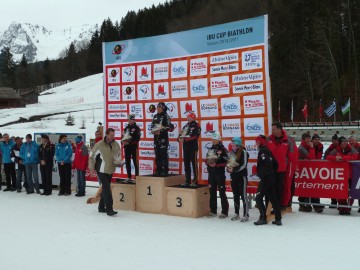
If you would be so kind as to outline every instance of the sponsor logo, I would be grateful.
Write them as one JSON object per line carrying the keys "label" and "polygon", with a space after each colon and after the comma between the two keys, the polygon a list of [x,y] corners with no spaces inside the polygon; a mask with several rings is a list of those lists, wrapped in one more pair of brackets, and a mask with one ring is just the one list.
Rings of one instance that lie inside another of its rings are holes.
{"label": "sponsor logo", "polygon": [[115,78],[119,72],[119,70],[117,69],[112,69],[109,74],[109,77]]}
{"label": "sponsor logo", "polygon": [[222,76],[224,77],[219,77],[211,78],[211,94],[214,95],[218,95],[229,94],[229,77],[227,76]]}
{"label": "sponsor logo", "polygon": [[198,79],[196,80],[191,80],[191,96],[195,97],[198,96],[207,96],[208,94],[208,92],[207,79]]}
{"label": "sponsor logo", "polygon": [[248,70],[253,69],[262,68],[262,50],[252,50],[254,51],[250,51],[242,52],[242,69],[244,70]]}
{"label": "sponsor logo", "polygon": [[196,59],[191,59],[190,62],[190,76],[200,76],[207,75],[207,58],[198,58]]}
{"label": "sponsor logo", "polygon": [[263,80],[263,73],[261,72],[258,72],[254,73],[241,74],[233,75],[232,78],[232,82],[234,83],[249,82],[254,81],[258,81]]}
{"label": "sponsor logo", "polygon": [[131,82],[135,81],[135,74],[134,67],[124,67],[122,70],[122,77],[123,81],[127,82]]}
{"label": "sponsor logo", "polygon": [[211,134],[215,132],[214,127],[214,123],[207,122],[206,124],[206,128],[204,133],[206,134],[210,133]]}
{"label": "sponsor logo", "polygon": [[172,158],[179,158],[179,143],[177,142],[171,142],[170,141],[168,150],[169,154],[169,157]]}
{"label": "sponsor logo", "polygon": [[169,163],[169,169],[172,169],[177,170],[181,167],[180,166],[179,162],[175,162],[171,161]]}
{"label": "sponsor logo", "polygon": [[154,147],[154,143],[151,141],[146,141],[140,140],[139,144],[139,148],[146,148],[153,149]]}
{"label": "sponsor logo", "polygon": [[167,103],[166,106],[168,107],[168,111],[167,112],[171,118],[178,118],[178,114],[177,105],[176,103]]}
{"label": "sponsor logo", "polygon": [[108,111],[126,111],[127,109],[127,104],[108,104]]}
{"label": "sponsor logo", "polygon": [[130,104],[130,112],[131,114],[135,114],[136,118],[141,119],[143,118],[143,111],[142,104]]}
{"label": "sponsor logo", "polygon": [[240,120],[238,119],[229,119],[227,120],[222,120],[222,136],[224,137],[228,137],[241,136],[241,129]]}
{"label": "sponsor logo", "polygon": [[244,97],[244,113],[247,114],[260,114],[264,113],[264,96],[262,95],[255,95],[257,96]]}
{"label": "sponsor logo", "polygon": [[121,137],[121,131],[120,133],[121,127],[120,122],[109,122],[108,124],[108,128],[113,128],[115,131],[115,137]]}
{"label": "sponsor logo", "polygon": [[144,150],[140,149],[139,152],[139,156],[144,157],[155,157],[155,153],[154,150]]}
{"label": "sponsor logo", "polygon": [[122,112],[118,112],[120,113],[108,113],[108,119],[127,119],[127,114]]}
{"label": "sponsor logo", "polygon": [[112,53],[114,55],[120,55],[125,49],[125,45],[123,44],[119,44],[117,45],[113,48]]}
{"label": "sponsor logo", "polygon": [[153,172],[154,165],[153,161],[149,160],[140,160],[139,163],[139,167],[140,173],[141,175],[145,175],[152,174]]}
{"label": "sponsor logo", "polygon": [[214,56],[210,58],[210,63],[213,64],[225,63],[230,62],[234,62],[239,60],[238,53],[231,53],[233,54],[228,54],[224,55]]}
{"label": "sponsor logo", "polygon": [[217,99],[211,99],[209,100],[201,100],[200,103],[200,108],[201,116],[204,117],[218,116],[218,111],[219,107],[218,104]]}
{"label": "sponsor logo", "polygon": [[244,121],[244,126],[245,136],[248,137],[253,137],[257,136],[261,134],[265,134],[264,125],[264,118],[260,117],[261,118],[245,118]]}
{"label": "sponsor logo", "polygon": [[139,88],[139,99],[149,99],[150,94],[151,96],[150,89],[149,85],[141,85]]}
{"label": "sponsor logo", "polygon": [[151,80],[151,65],[139,65],[141,66],[137,66],[137,75],[138,81],[146,81]]}
{"label": "sponsor logo", "polygon": [[169,138],[173,138],[177,139],[179,135],[178,124],[178,122],[172,122],[172,123],[174,126],[174,130],[168,134],[169,136]]}
{"label": "sponsor logo", "polygon": [[140,78],[143,79],[148,79],[149,77],[149,75],[147,67],[142,67],[141,69]]}
{"label": "sponsor logo", "polygon": [[187,97],[188,96],[187,91],[188,87],[187,85],[187,81],[174,81],[176,82],[172,82],[171,88],[172,92],[172,97],[175,98]]}
{"label": "sponsor logo", "polygon": [[112,69],[108,69],[108,83],[118,83],[120,80],[120,73],[119,75],[120,69],[118,68],[114,68]]}
{"label": "sponsor logo", "polygon": [[181,61],[172,62],[171,68],[172,78],[176,78],[185,77],[187,76],[187,61],[185,60]]}
{"label": "sponsor logo", "polygon": [[157,64],[154,64],[154,78],[155,80],[168,79],[169,75],[169,64],[167,63],[161,63]]}
{"label": "sponsor logo", "polygon": [[108,100],[111,101],[120,101],[120,88],[119,86],[115,86],[113,87],[109,87],[108,90]]}
{"label": "sponsor logo", "polygon": [[240,110],[239,106],[237,104],[233,103],[229,103],[225,102],[222,107],[224,111],[229,113],[230,112],[236,112]]}
{"label": "sponsor logo", "polygon": [[177,66],[175,65],[172,70],[175,75],[181,75],[185,74],[186,70],[187,69],[183,66]]}
{"label": "sponsor logo", "polygon": [[212,66],[211,69],[211,74],[227,73],[232,72],[237,72],[239,70],[239,66],[236,62],[236,64],[231,64],[216,66]]}
{"label": "sponsor logo", "polygon": [[221,101],[222,114],[223,116],[240,115],[241,111],[240,104],[240,98],[238,97],[234,97],[230,98],[222,98]]}
{"label": "sponsor logo", "polygon": [[165,86],[160,84],[159,84],[157,88],[157,96],[165,96],[166,94],[165,90]]}
{"label": "sponsor logo", "polygon": [[128,86],[126,87],[125,88],[125,89],[123,93],[125,95],[131,95],[134,90],[134,87]]}
{"label": "sponsor logo", "polygon": [[185,106],[185,113],[188,113],[193,111],[193,107],[192,103],[186,103]]}
{"label": "sponsor logo", "polygon": [[263,91],[263,83],[253,83],[255,84],[251,84],[235,85],[233,88],[233,93],[236,94],[241,93],[254,92],[259,91]]}

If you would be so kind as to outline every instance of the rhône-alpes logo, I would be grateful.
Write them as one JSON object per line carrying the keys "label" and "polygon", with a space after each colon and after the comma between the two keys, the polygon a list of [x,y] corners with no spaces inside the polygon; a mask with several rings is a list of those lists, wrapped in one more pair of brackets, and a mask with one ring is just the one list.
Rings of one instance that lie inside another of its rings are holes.
{"label": "rh\u00f4ne-alpes logo", "polygon": [[127,95],[131,95],[134,90],[134,87],[131,87],[129,86],[125,88],[124,94]]}
{"label": "rh\u00f4ne-alpes logo", "polygon": [[120,55],[124,50],[125,49],[125,45],[123,44],[119,44],[115,46],[112,52],[113,55]]}
{"label": "rh\u00f4ne-alpes logo", "polygon": [[115,78],[119,72],[120,71],[116,69],[112,69],[110,73],[109,72],[109,77]]}

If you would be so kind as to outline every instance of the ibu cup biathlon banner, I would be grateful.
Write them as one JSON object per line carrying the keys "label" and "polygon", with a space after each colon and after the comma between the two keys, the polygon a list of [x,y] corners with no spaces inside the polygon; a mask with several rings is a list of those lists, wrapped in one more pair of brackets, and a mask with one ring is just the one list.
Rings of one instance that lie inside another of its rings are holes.
{"label": "ibu cup biathlon banner", "polygon": [[[205,184],[209,176],[204,162],[207,150],[211,145],[211,135],[216,129],[220,131],[224,145],[230,150],[230,141],[232,137],[240,137],[250,154],[249,167],[249,175],[256,171],[257,154],[254,139],[260,134],[269,134],[269,127],[271,119],[271,100],[268,65],[268,30],[267,16],[187,31],[139,39],[103,43],[105,114],[106,129],[110,127],[116,130],[116,140],[120,143],[121,135],[127,123],[127,114],[136,114],[136,122],[143,132],[139,144],[139,166],[141,175],[152,174],[154,170],[154,146],[150,126],[158,102],[165,102],[175,130],[169,133],[170,141],[169,151],[170,173],[177,174],[185,173],[182,161],[182,145],[177,142],[178,133],[186,123],[186,113],[194,110],[202,130],[199,140],[199,180]],[[124,177],[126,172],[125,168],[118,168],[114,177]],[[257,177],[249,176],[250,186],[258,181]]]}

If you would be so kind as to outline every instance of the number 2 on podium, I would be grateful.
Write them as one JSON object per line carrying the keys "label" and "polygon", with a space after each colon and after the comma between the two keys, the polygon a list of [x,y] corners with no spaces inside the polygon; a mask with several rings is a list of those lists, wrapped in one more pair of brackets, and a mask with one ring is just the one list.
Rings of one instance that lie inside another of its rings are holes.
{"label": "number 2 on podium", "polygon": [[120,202],[124,202],[125,193],[124,195],[124,193],[120,193]]}

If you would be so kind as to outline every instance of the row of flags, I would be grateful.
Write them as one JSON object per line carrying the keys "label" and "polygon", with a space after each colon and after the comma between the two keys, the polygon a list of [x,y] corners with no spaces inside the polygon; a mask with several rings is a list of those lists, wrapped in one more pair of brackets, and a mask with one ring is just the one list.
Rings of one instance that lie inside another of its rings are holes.
{"label": "row of flags", "polygon": [[[319,114],[320,122],[321,122],[324,116],[324,112],[327,117],[335,116],[334,117],[334,121],[336,121],[336,112],[337,108],[335,98],[329,107],[324,110],[322,101],[320,98],[319,109]],[[349,98],[345,105],[341,107],[341,111],[344,116],[347,113],[349,113],[349,121],[351,121],[351,115],[350,106],[351,106],[350,102],[350,98]],[[302,109],[302,113],[307,123],[308,115],[308,108],[307,101],[305,98],[304,106]],[[291,120],[293,123],[294,111],[293,101],[292,99],[291,106]],[[279,100],[278,109],[278,119],[280,123],[280,102]]]}

